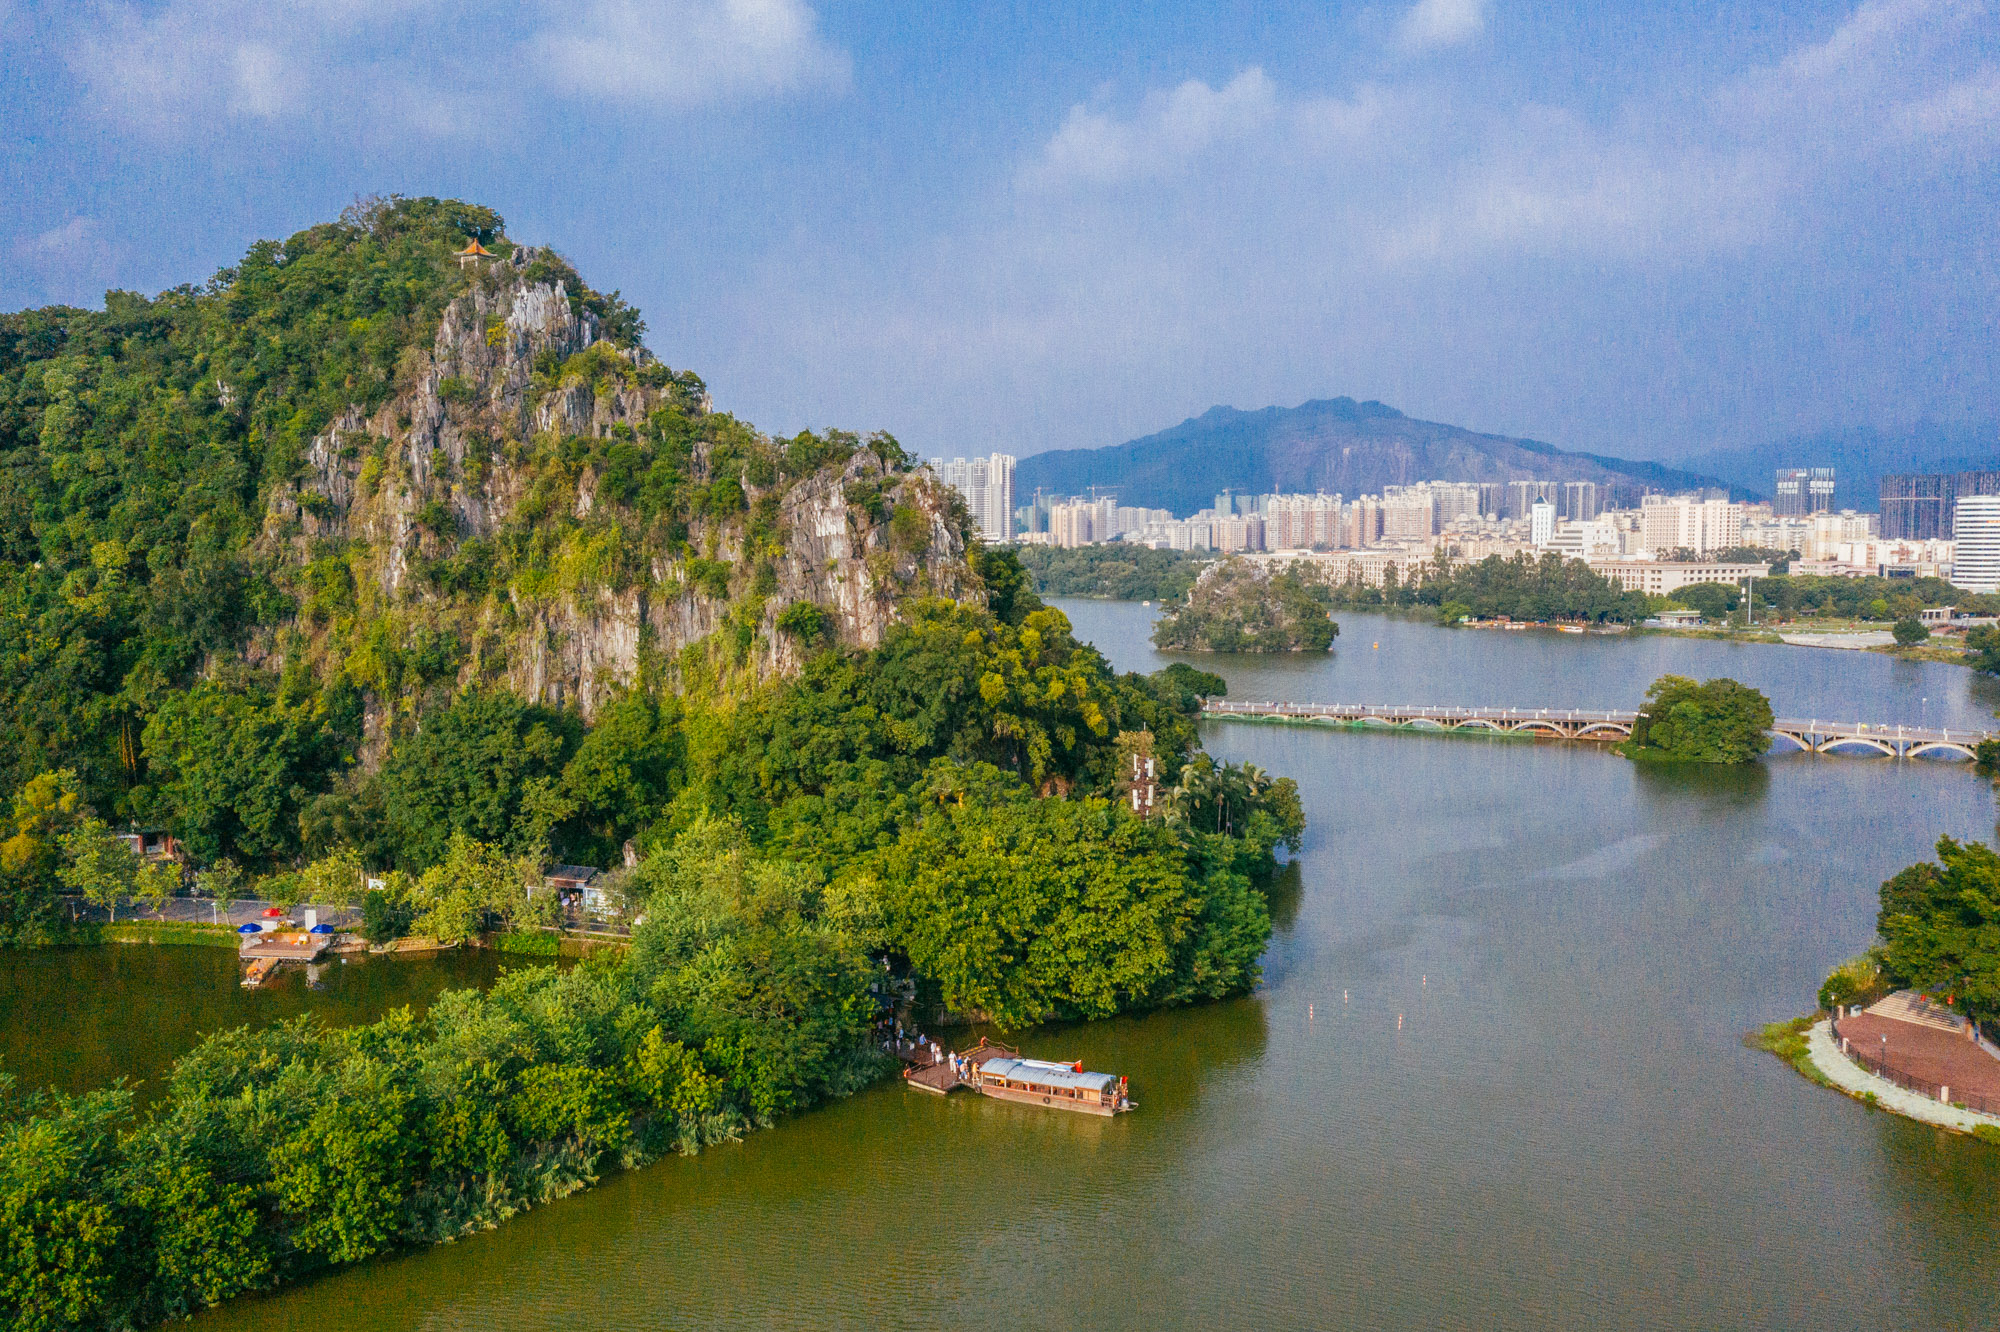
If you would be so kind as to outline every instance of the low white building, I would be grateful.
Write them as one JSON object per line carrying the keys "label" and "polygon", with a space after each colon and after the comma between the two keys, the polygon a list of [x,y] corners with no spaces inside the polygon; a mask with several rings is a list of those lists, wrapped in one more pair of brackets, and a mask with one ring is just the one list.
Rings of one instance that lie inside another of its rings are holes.
{"label": "low white building", "polygon": [[1651,596],[1669,596],[1684,587],[1702,583],[1734,585],[1746,579],[1767,577],[1769,564],[1684,562],[1648,560],[1598,560],[1590,562],[1590,567],[1600,575],[1618,582],[1625,591],[1641,591]]}

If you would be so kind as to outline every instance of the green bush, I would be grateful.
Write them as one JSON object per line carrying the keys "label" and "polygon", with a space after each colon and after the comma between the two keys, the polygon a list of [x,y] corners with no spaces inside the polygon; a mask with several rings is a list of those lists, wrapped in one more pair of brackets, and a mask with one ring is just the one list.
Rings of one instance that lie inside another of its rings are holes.
{"label": "green bush", "polygon": [[370,890],[363,896],[361,933],[371,944],[382,945],[403,937],[408,934],[415,917],[414,906],[399,896],[379,888]]}
{"label": "green bush", "polygon": [[1866,954],[1841,964],[1827,978],[1817,993],[1820,1010],[1829,1012],[1839,1007],[1872,1004],[1889,993],[1890,987],[1874,954]]}
{"label": "green bush", "polygon": [[1930,630],[1916,616],[1907,616],[1896,621],[1892,627],[1892,634],[1895,642],[1900,646],[1908,647],[1926,641],[1932,636]]}

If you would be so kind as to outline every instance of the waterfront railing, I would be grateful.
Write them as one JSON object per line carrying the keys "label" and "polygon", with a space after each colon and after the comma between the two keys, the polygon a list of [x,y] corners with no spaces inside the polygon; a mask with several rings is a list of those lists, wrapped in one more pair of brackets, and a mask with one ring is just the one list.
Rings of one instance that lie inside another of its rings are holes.
{"label": "waterfront railing", "polygon": [[1923,1077],[1896,1063],[1849,1041],[1843,1041],[1843,1053],[1851,1060],[1871,1073],[1905,1089],[1935,1100],[1949,1099],[1946,1103],[1977,1113],[2000,1116],[2000,1097],[1949,1086]]}

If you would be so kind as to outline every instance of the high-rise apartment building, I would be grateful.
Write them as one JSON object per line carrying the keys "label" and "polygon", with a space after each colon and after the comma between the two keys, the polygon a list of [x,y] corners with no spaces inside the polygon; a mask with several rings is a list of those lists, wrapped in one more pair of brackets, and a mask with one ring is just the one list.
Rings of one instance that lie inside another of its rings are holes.
{"label": "high-rise apartment building", "polygon": [[1539,548],[1548,546],[1554,537],[1556,522],[1556,506],[1546,500],[1537,500],[1532,506],[1530,512],[1530,538],[1533,545]]}
{"label": "high-rise apartment building", "polygon": [[1831,510],[1835,486],[1835,474],[1833,468],[1787,468],[1776,471],[1773,511],[1779,517],[1799,517]]}
{"label": "high-rise apartment building", "polygon": [[1955,543],[1952,583],[1965,591],[1990,594],[2000,592],[2000,495],[1968,495],[1959,498],[1955,506],[1953,539]]}
{"label": "high-rise apartment building", "polygon": [[1437,519],[1435,495],[1426,486],[1390,487],[1381,499],[1381,537],[1385,540],[1423,540],[1435,535]]}
{"label": "high-rise apartment building", "polygon": [[1012,455],[995,453],[985,458],[932,459],[932,468],[943,482],[960,493],[983,539],[989,542],[1011,542],[1014,531],[1014,475],[1016,460]]}
{"label": "high-rise apartment building", "polygon": [[1360,496],[1349,508],[1349,534],[1345,544],[1359,548],[1375,545],[1382,538],[1382,502],[1379,496]]}
{"label": "high-rise apartment building", "polygon": [[1596,518],[1603,510],[1599,485],[1593,481],[1566,481],[1561,484],[1558,517],[1571,522],[1585,522]]}
{"label": "high-rise apartment building", "polygon": [[1899,474],[1882,476],[1879,491],[1882,538],[1893,540],[1951,539],[1954,534],[1954,514],[1957,501],[1964,497],[2000,494],[2000,471],[1969,471],[1949,474]]}
{"label": "high-rise apartment building", "polygon": [[1554,503],[1559,493],[1559,483],[1539,480],[1513,480],[1506,483],[1507,497],[1504,516],[1525,520],[1531,517],[1533,505],[1538,501],[1546,500]]}
{"label": "high-rise apartment building", "polygon": [[1712,498],[1648,496],[1640,508],[1644,546],[1658,557],[1680,549],[1705,554],[1738,546],[1742,543],[1743,509],[1724,498]]}
{"label": "high-rise apartment building", "polygon": [[1914,540],[1937,539],[1950,533],[1951,477],[1941,474],[1892,474],[1882,476],[1879,485],[1879,506],[1882,534],[1885,539]]}
{"label": "high-rise apartment building", "polygon": [[1436,523],[1442,528],[1461,518],[1477,518],[1495,510],[1484,505],[1482,494],[1484,487],[1476,483],[1433,482],[1430,487],[1435,498]]}

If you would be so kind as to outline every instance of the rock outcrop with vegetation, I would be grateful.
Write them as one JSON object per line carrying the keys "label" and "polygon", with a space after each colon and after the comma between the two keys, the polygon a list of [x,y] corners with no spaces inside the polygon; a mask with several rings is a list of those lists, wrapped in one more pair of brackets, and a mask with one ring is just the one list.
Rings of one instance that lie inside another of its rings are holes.
{"label": "rock outcrop with vegetation", "polygon": [[1171,607],[1154,628],[1153,642],[1162,649],[1207,652],[1327,652],[1339,631],[1327,610],[1323,590],[1291,571],[1275,572],[1266,564],[1236,557],[1210,567],[1199,577],[1183,601]]}
{"label": "rock outcrop with vegetation", "polygon": [[[1223,683],[1198,671],[1118,675],[1033,593],[1013,556],[968,544],[965,507],[885,435],[768,437],[711,408],[702,382],[645,352],[637,311],[589,288],[552,252],[513,246],[489,210],[423,199],[369,206],[251,254],[204,287],[0,318],[0,943],[33,946],[65,937],[64,892],[113,909],[174,891],[363,907],[366,933],[460,942],[487,930],[531,953],[560,917],[551,862],[616,867],[598,883],[633,928],[623,954],[560,971],[540,966],[346,1032],[302,1020],[205,1039],[142,1110],[123,1086],[71,1097],[0,1082],[0,1325],[23,1332],[140,1327],[395,1249],[461,1235],[669,1150],[692,1151],[866,1085],[890,1065],[872,1031],[882,993],[917,993],[909,1018],[1082,1019],[1247,993],[1268,938],[1277,846],[1297,847],[1304,820],[1293,783],[1201,753],[1199,699]],[[140,860],[111,829],[136,820],[172,831],[186,860]],[[1132,812],[1127,775],[1138,752],[1155,758],[1162,794],[1149,817]]]}

